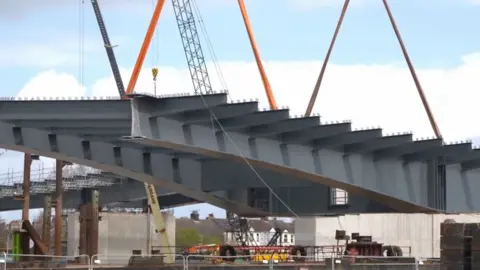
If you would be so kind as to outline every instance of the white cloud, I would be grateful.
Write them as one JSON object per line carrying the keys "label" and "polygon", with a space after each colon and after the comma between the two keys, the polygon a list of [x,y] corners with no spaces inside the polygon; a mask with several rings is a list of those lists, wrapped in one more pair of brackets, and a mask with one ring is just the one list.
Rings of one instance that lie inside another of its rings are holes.
{"label": "white cloud", "polygon": [[78,83],[77,79],[72,75],[65,73],[58,72],[54,70],[49,70],[40,73],[30,80],[24,86],[17,95],[17,97],[69,97],[82,96],[86,95],[86,89]]}

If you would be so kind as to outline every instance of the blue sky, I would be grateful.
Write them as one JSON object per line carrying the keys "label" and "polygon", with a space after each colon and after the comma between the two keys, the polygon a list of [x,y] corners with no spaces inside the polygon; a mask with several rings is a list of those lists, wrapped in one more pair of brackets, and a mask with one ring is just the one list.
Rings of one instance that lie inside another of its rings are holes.
{"label": "blue sky", "polygon": [[[480,21],[478,14],[480,7],[470,4],[468,0],[442,0],[402,1],[391,1],[391,7],[412,57],[418,67],[447,66],[458,64],[462,55],[479,50],[480,38],[473,34],[475,25]],[[247,5],[264,60],[298,60],[321,59],[324,54],[339,13],[342,0],[332,0],[328,2],[340,2],[326,7],[306,7],[287,0],[268,0],[258,1],[246,0]],[[347,64],[377,64],[404,61],[380,1],[364,0],[362,5],[354,5],[359,1],[352,0],[352,6],[347,15],[332,58],[332,63]],[[16,18],[12,15],[6,17],[0,25],[0,32],[9,34],[1,36],[5,45],[21,44],[24,49],[35,50],[35,45],[52,46],[63,44],[70,47],[60,49],[78,55],[79,28],[77,0],[68,0],[69,4],[37,6],[22,11],[23,16]],[[239,11],[235,0],[197,0],[218,58],[224,61],[252,61],[252,55]],[[153,8],[151,0],[128,1],[124,0],[106,0],[102,10],[113,42],[119,45],[117,51],[118,61],[121,66],[128,67],[133,65]],[[85,23],[85,68],[89,70],[85,75],[85,84],[91,84],[100,76],[106,76],[110,72],[90,3],[86,1],[84,5]],[[185,67],[185,62],[181,44],[170,1],[168,0],[158,26],[158,64]],[[16,67],[2,66],[0,76],[5,81],[3,95],[15,95],[25,82],[45,67],[38,67],[38,63],[23,64]],[[76,73],[79,65],[75,61],[53,67]],[[15,52],[15,56],[25,54],[19,47]],[[25,0],[7,0],[7,2],[19,2],[20,7]],[[53,0],[45,2],[59,2]]]}
{"label": "blue sky", "polygon": [[[103,93],[99,82],[110,76],[110,69],[90,3],[79,4],[79,0],[44,0],[41,4],[27,0],[4,0],[0,5],[0,31],[2,35],[0,45],[0,78],[3,87],[2,96],[14,96],[31,84],[27,95],[40,96],[58,94],[84,93],[88,95]],[[422,70],[425,85],[430,86],[432,98],[443,128],[452,139],[475,137],[480,131],[472,127],[460,133],[459,125],[466,126],[465,112],[456,107],[467,94],[473,99],[473,83],[478,83],[474,74],[480,58],[471,56],[480,51],[480,38],[475,28],[480,22],[480,6],[473,0],[390,0],[391,8],[416,67]],[[343,0],[245,0],[248,9],[262,57],[269,65],[274,85],[303,85],[302,74],[310,74],[305,87],[312,85],[331,38]],[[349,74],[359,80],[364,77],[370,78],[363,88],[385,89],[378,82],[377,76],[398,79],[391,69],[406,74],[403,57],[380,0],[352,0],[352,6],[348,12],[331,59],[332,66],[330,74],[341,80]],[[259,86],[252,54],[236,0],[197,0],[217,57],[230,73],[230,83],[238,96],[243,90],[237,82],[239,75],[242,81],[256,81],[255,87]],[[128,70],[133,66],[153,9],[152,0],[104,0],[100,2],[112,43],[118,46],[115,50],[120,67]],[[185,85],[186,90],[190,91],[184,55],[171,3],[167,0],[158,28],[158,32],[144,66],[161,66],[159,78],[170,81],[168,85]],[[429,134],[428,122],[411,123],[406,112],[400,113],[402,106],[390,115],[378,116],[377,112],[368,112],[363,106],[351,111],[331,108],[326,104],[320,112],[335,118],[342,117],[354,120],[362,125],[379,124],[390,130],[413,130],[421,134]],[[18,169],[22,167],[19,155],[7,154],[1,159],[9,159],[8,164]],[[408,100],[416,107],[411,116],[423,113],[413,88]],[[52,72],[50,78],[64,74],[72,79],[34,80],[47,71]],[[78,82],[86,88],[85,92],[71,92],[70,81]],[[279,90],[280,99],[290,102],[288,90]],[[329,89],[346,88],[342,81],[325,87]],[[79,59],[83,55],[83,79],[79,78]],[[460,82],[472,87],[457,95],[455,91],[463,91]],[[255,90],[255,95],[263,99],[263,92]],[[333,90],[325,90],[328,97],[333,97]],[[84,22],[79,25],[79,16],[83,12]],[[307,104],[304,96],[298,108]],[[85,27],[82,39],[80,26]],[[83,40],[84,50],[78,49]],[[465,121],[458,124],[460,116]],[[407,75],[402,81],[411,80]],[[212,60],[206,52],[207,61]],[[386,108],[393,106],[385,103]]]}

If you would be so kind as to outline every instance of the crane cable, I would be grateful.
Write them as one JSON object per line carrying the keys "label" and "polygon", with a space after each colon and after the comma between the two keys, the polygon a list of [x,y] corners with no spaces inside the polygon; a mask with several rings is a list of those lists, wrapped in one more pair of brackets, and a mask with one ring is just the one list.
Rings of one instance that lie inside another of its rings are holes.
{"label": "crane cable", "polygon": [[[299,216],[275,191],[253,166],[243,153],[241,147],[237,145],[237,144],[230,135],[225,129],[210,106],[205,99],[204,95],[200,92],[199,94],[205,107],[209,112],[211,117],[212,127],[215,131],[215,124],[225,136],[231,143],[235,150],[247,165],[250,169],[275,198],[285,207],[287,211],[291,213],[294,217],[298,218]],[[198,7],[195,0],[192,0],[193,5],[196,17],[197,17],[204,37],[207,41],[209,51],[212,57],[214,62],[217,62],[215,52],[209,38],[207,30],[204,24]],[[219,64],[217,71],[220,78],[223,82],[226,88],[226,83]]]}
{"label": "crane cable", "polygon": [[84,4],[84,0],[80,0],[79,2],[78,9],[78,34],[79,34],[78,38],[79,57],[78,62],[79,60],[78,78],[79,82],[82,87],[84,86],[84,59],[85,61],[84,53],[84,49],[85,29],[85,19]]}
{"label": "crane cable", "polygon": [[192,0],[191,2],[193,7],[193,10],[195,14],[194,18],[196,18],[201,31],[203,37],[206,42],[208,51],[212,59],[213,64],[220,82],[221,86],[226,92],[229,99],[232,100],[231,97],[227,84],[220,65],[217,57],[212,43],[209,35],[199,8],[196,2],[196,0]]}
{"label": "crane cable", "polygon": [[[158,73],[159,71],[157,66],[158,64],[159,43],[158,27],[156,27],[154,32],[154,36],[152,40],[151,48],[152,50],[150,51],[152,55],[152,66],[151,70],[153,83],[153,92],[154,96],[157,96],[157,79]],[[152,0],[152,8],[154,11],[155,7],[155,0]]]}

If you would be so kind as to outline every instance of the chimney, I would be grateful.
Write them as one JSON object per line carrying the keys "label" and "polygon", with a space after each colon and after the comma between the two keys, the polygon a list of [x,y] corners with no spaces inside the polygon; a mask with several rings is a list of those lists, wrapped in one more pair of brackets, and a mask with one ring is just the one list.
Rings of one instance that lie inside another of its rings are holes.
{"label": "chimney", "polygon": [[191,212],[190,217],[191,219],[195,221],[199,221],[199,214],[197,210],[195,210]]}

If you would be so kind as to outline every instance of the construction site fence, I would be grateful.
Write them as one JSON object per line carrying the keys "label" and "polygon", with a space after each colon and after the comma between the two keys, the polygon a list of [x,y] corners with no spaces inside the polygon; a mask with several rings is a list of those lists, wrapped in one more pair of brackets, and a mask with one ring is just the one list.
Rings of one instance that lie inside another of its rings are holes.
{"label": "construction site fence", "polygon": [[109,268],[118,267],[131,267],[131,269],[135,269],[135,267],[150,267],[166,265],[165,261],[167,257],[173,258],[173,263],[169,264],[169,268],[186,269],[186,257],[181,254],[169,254],[164,253],[160,254],[116,254],[97,254],[92,256],[90,261],[91,269]]}
{"label": "construction site fence", "polygon": [[87,269],[91,269],[90,261],[91,262],[89,255],[69,256],[39,255],[31,254],[11,254],[3,253],[0,259],[0,269],[6,270],[7,269],[60,269],[65,268],[82,270]]}
{"label": "construction site fence", "polygon": [[187,255],[185,265],[186,270],[203,268],[206,270],[215,268],[215,264],[223,269],[228,268],[237,269],[241,266],[259,270],[265,269],[300,270],[346,269],[372,269],[381,270],[385,269],[400,270],[424,270],[438,270],[442,269],[439,259],[435,260],[423,258],[405,257],[388,257],[382,256],[376,257],[368,256],[352,256],[330,257],[319,258],[318,256],[298,256],[272,253],[274,254],[261,254],[238,256]]}
{"label": "construction site fence", "polygon": [[[120,255],[108,254],[100,254],[90,257],[86,255],[76,256],[30,255],[22,255],[0,253],[0,270],[13,269],[62,269],[89,270],[107,268],[141,269],[147,267],[160,267],[175,270],[207,270],[220,268],[224,269],[229,268],[236,269],[240,266],[253,270],[271,270],[275,269],[282,270],[315,270],[342,269],[365,270],[372,269],[381,270],[385,269],[400,270],[421,270],[462,269],[463,265],[460,261],[457,266],[450,263],[447,267],[440,263],[440,259],[404,257],[393,257],[349,256],[319,258],[315,256],[296,256],[290,255],[282,257],[281,254],[261,254],[234,256],[194,255],[170,254],[137,255],[127,254]],[[173,264],[166,264],[163,259],[167,256],[172,256],[174,260]]]}

